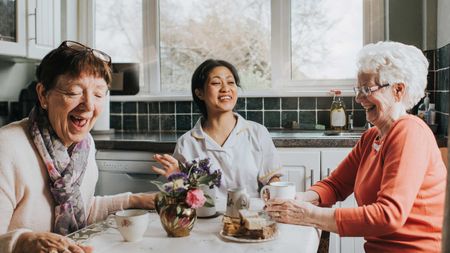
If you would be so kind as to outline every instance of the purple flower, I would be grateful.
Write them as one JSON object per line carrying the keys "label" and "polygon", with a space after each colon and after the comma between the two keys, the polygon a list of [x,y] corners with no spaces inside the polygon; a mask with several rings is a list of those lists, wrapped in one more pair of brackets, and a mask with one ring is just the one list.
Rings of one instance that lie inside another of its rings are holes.
{"label": "purple flower", "polygon": [[212,180],[214,186],[220,187],[221,183],[221,179],[222,175],[221,171],[217,170],[212,173],[213,181]]}
{"label": "purple flower", "polygon": [[171,182],[176,180],[183,179],[184,182],[187,182],[188,180],[188,175],[186,173],[182,172],[177,172],[172,174],[168,177],[168,181]]}

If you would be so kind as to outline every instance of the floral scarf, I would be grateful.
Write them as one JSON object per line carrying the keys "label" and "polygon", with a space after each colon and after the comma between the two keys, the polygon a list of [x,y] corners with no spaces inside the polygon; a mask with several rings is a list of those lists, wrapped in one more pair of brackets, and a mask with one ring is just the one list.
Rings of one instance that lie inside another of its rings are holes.
{"label": "floral scarf", "polygon": [[86,217],[84,209],[84,205],[80,191],[80,187],[85,171],[91,143],[89,136],[74,145],[71,154],[69,149],[65,147],[56,134],[50,124],[46,112],[39,107],[35,106],[29,114],[30,125],[29,130],[35,145],[41,157],[44,162],[50,179],[49,184],[52,195],[55,202],[55,213],[54,232],[62,235],[66,235],[82,228],[86,226]]}

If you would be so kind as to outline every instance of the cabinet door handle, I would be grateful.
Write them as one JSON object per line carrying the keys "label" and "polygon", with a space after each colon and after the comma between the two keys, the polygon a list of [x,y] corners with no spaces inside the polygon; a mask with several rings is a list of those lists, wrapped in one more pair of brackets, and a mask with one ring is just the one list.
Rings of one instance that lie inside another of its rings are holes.
{"label": "cabinet door handle", "polygon": [[307,186],[311,186],[313,185],[314,171],[313,169],[309,169],[310,173],[310,185],[308,185],[307,178],[308,174],[307,171],[309,171],[305,169],[304,172],[304,191],[306,191],[309,187]]}
{"label": "cabinet door handle", "polygon": [[38,9],[34,8],[34,13],[29,13],[28,15],[29,17],[34,16],[34,37],[29,38],[29,40],[35,40],[36,42],[37,38],[37,10]]}

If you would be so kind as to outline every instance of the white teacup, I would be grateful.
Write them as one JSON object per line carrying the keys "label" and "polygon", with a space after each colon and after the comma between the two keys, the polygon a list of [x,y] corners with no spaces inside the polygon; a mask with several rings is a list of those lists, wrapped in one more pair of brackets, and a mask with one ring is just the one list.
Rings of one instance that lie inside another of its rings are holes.
{"label": "white teacup", "polygon": [[295,184],[291,182],[285,182],[281,181],[279,182],[273,182],[263,187],[260,192],[261,200],[262,198],[265,202],[266,201],[270,199],[295,199],[296,193]]}
{"label": "white teacup", "polygon": [[211,207],[206,207],[204,206],[196,209],[197,218],[198,217],[210,217],[216,214],[215,199],[216,197],[215,192],[215,188],[211,189],[207,186],[205,185],[201,185],[200,188],[203,192],[206,196],[207,195],[212,198],[213,202],[213,206]]}
{"label": "white teacup", "polygon": [[125,241],[132,242],[138,241],[142,239],[144,233],[147,229],[149,218],[149,214],[147,210],[131,209],[119,211],[115,213],[115,218],[117,225],[119,231],[123,237]]}

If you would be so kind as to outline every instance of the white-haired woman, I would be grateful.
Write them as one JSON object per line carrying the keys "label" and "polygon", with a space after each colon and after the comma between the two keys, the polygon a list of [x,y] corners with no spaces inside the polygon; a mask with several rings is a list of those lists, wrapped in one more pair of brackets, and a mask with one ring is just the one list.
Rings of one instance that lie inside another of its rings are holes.
{"label": "white-haired woman", "polygon": [[[447,173],[434,137],[430,129],[421,119],[407,113],[424,95],[427,81],[428,63],[422,52],[415,47],[395,42],[378,42],[380,43],[367,45],[360,51],[358,65],[358,82],[355,88],[356,100],[366,110],[366,119],[375,126],[365,132],[350,154],[346,157],[329,177],[317,183],[307,191],[298,195],[296,201],[283,201],[275,200],[267,203],[266,210],[279,222],[314,226],[344,236],[364,236],[366,242],[364,246],[366,252],[440,252],[446,178]],[[327,208],[338,201],[342,201],[354,192],[358,207],[353,208]]]}

